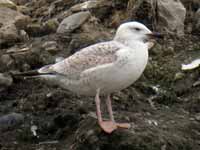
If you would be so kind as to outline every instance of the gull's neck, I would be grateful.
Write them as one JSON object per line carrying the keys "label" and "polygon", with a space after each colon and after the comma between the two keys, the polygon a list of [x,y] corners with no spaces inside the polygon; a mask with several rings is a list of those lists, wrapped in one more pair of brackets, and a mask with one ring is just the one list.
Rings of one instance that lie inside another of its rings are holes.
{"label": "gull's neck", "polygon": [[116,41],[124,45],[129,47],[134,48],[139,45],[145,45],[147,44],[142,41],[129,38],[122,38],[116,37],[115,36],[114,41]]}

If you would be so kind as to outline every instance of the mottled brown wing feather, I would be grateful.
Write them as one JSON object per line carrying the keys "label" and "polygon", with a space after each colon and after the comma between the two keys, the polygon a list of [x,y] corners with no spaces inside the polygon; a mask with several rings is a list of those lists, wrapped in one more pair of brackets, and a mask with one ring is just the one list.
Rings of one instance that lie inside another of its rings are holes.
{"label": "mottled brown wing feather", "polygon": [[119,49],[123,47],[123,45],[120,45],[120,44],[113,41],[109,41],[111,42],[105,42],[93,45],[83,49],[80,51],[62,61],[57,63],[53,65],[48,69],[50,69],[54,72],[67,76],[67,78],[72,79],[79,79],[81,73],[86,70],[97,66],[105,64],[114,62],[117,58],[116,53]]}

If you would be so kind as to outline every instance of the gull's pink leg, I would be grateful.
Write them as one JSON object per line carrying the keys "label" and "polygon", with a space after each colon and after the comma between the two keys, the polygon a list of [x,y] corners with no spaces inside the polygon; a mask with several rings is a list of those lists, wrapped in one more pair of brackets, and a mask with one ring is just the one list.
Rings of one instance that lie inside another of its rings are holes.
{"label": "gull's pink leg", "polygon": [[112,105],[110,95],[108,95],[106,101],[107,107],[111,121],[116,124],[117,127],[124,128],[130,128],[131,127],[129,123],[116,123],[114,119],[112,108]]}
{"label": "gull's pink leg", "polygon": [[108,95],[106,101],[106,103],[109,114],[111,121],[115,122],[112,109],[112,105],[110,95]]}
{"label": "gull's pink leg", "polygon": [[95,98],[96,106],[96,110],[97,114],[98,122],[101,128],[107,133],[112,133],[116,128],[117,130],[117,124],[116,126],[115,122],[111,121],[103,121],[100,108],[100,99],[99,97],[100,93],[100,89],[97,89],[97,92]]}
{"label": "gull's pink leg", "polygon": [[100,100],[99,96],[100,92],[100,89],[97,89],[97,92],[95,98],[96,106],[96,110],[98,122],[102,122],[102,118],[100,104]]}

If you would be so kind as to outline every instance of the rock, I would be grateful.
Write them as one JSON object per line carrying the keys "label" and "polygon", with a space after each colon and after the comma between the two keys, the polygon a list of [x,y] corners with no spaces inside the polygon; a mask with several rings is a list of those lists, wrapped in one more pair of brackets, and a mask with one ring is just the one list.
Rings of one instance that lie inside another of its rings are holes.
{"label": "rock", "polygon": [[91,0],[75,5],[72,7],[70,9],[71,12],[76,12],[89,10],[93,15],[99,19],[102,19],[103,20],[108,16],[112,14],[111,8],[114,7],[114,1],[100,0]]}
{"label": "rock", "polygon": [[55,63],[57,63],[62,61],[66,58],[62,57],[56,57],[55,59]]}
{"label": "rock", "polygon": [[[68,49],[71,53],[73,53],[81,49],[82,48],[86,47],[92,44],[94,44],[98,42],[101,42],[109,40],[112,38],[112,35],[104,28],[99,24],[97,25],[92,24],[94,23],[85,23],[80,29],[80,33],[72,35],[72,39],[69,44]],[[98,25],[98,30],[97,28]]]}
{"label": "rock", "polygon": [[13,58],[9,55],[7,54],[3,54],[0,58],[0,62],[3,67],[4,65],[4,68],[12,68],[10,67],[14,66],[15,62]]}
{"label": "rock", "polygon": [[[188,11],[196,11],[200,6],[200,1],[198,0],[181,0],[181,1],[188,10]],[[189,12],[189,13],[190,13],[191,12]]]}
{"label": "rock", "polygon": [[154,6],[156,6],[156,5],[155,1],[147,0],[129,0],[127,8],[127,12],[130,17],[131,21],[133,19],[138,21],[141,22],[142,22],[147,25],[147,23],[149,27],[152,28],[154,27],[156,22],[155,21],[155,17],[156,11]]}
{"label": "rock", "polygon": [[1,27],[0,32],[0,45],[3,44],[11,45],[15,43],[14,42],[18,41],[19,40],[19,36],[16,28],[13,24],[9,24],[11,25],[8,25]]}
{"label": "rock", "polygon": [[[57,12],[62,8],[63,8],[64,5],[66,11],[63,13],[70,12],[71,12],[70,15],[73,13],[70,11],[68,11],[70,7],[78,3],[77,2],[76,0],[75,1],[73,0],[69,0],[65,1],[61,0],[55,0],[49,3],[51,3],[51,4],[48,9],[48,12],[49,16],[52,16],[56,14],[56,12]],[[64,14],[64,17],[66,17],[69,15],[65,16]],[[60,16],[62,14],[61,12]]]}
{"label": "rock", "polygon": [[39,23],[30,23],[32,24],[28,24],[26,31],[28,34],[29,35],[35,37],[41,36],[43,33],[43,28],[41,24]]}
{"label": "rock", "polygon": [[59,23],[58,22],[56,19],[51,19],[43,23],[37,22],[36,22],[29,24],[28,25],[26,29],[27,33],[31,36],[36,37],[42,36],[52,33],[56,32],[56,30],[58,26]]}
{"label": "rock", "polygon": [[5,88],[11,86],[13,82],[13,79],[8,75],[7,75],[0,73],[0,89],[3,88]]}
{"label": "rock", "polygon": [[165,0],[159,0],[161,1],[157,1],[158,17],[157,23],[158,25],[158,29],[167,31],[168,32],[174,32],[179,36],[185,35],[184,34],[184,23],[186,15],[186,10],[182,3],[181,4],[180,0],[173,1]]}
{"label": "rock", "polygon": [[162,0],[153,0],[155,1],[149,0],[140,0],[142,1],[129,0],[129,5],[128,9],[129,11],[129,15],[131,15],[131,19],[137,20],[144,23],[144,24],[148,24],[151,28],[155,28],[156,30],[165,31],[169,33],[175,33],[180,36],[184,34],[184,23],[186,14],[186,10],[182,3],[178,0],[174,1]]}
{"label": "rock", "polygon": [[41,46],[45,49],[45,50],[52,54],[55,54],[59,52],[60,50],[56,41],[48,41],[46,42]]}
{"label": "rock", "polygon": [[4,131],[10,129],[12,129],[22,124],[24,120],[24,116],[22,114],[16,113],[10,113],[12,114],[5,115],[0,117],[0,131]]}
{"label": "rock", "polygon": [[29,0],[12,0],[15,4],[20,5],[24,5],[28,2],[26,1],[31,1]]}
{"label": "rock", "polygon": [[1,24],[0,33],[0,45],[3,44],[5,44],[12,45],[12,44],[20,39],[20,34],[19,36],[18,30],[24,29],[28,23],[29,21],[29,17],[22,14],[21,13],[14,10],[8,8],[0,7],[0,26]]}
{"label": "rock", "polygon": [[181,72],[177,72],[175,75],[174,79],[175,81],[183,79],[185,76],[185,74]]}
{"label": "rock", "polygon": [[117,28],[122,22],[126,21],[128,17],[127,13],[124,13],[124,10],[118,10],[114,12],[111,17],[110,26],[113,27]]}
{"label": "rock", "polygon": [[15,5],[16,4],[9,0],[0,0],[0,7],[5,7],[15,10],[17,10],[17,6]]}
{"label": "rock", "polygon": [[38,127],[36,125],[32,125],[30,131],[31,129],[31,133],[32,131],[33,136],[37,136],[38,137],[37,133]]}
{"label": "rock", "polygon": [[29,37],[25,30],[21,30],[19,31],[20,41],[28,41],[29,39]]}
{"label": "rock", "polygon": [[51,19],[47,21],[46,21],[43,26],[45,34],[46,33],[51,33],[56,32],[57,28],[58,28],[59,22],[55,19]]}
{"label": "rock", "polygon": [[19,12],[20,12],[25,15],[29,15],[30,17],[31,14],[30,9],[27,7],[23,5],[21,5],[17,7]]}
{"label": "rock", "polygon": [[27,25],[30,21],[30,17],[28,16],[22,15],[24,14],[18,13],[20,14],[16,16],[15,19],[14,24],[18,30],[21,30],[26,29]]}
{"label": "rock", "polygon": [[200,8],[196,11],[194,19],[195,23],[194,28],[194,32],[195,30],[197,34],[198,33],[200,32]]}
{"label": "rock", "polygon": [[200,113],[198,113],[195,115],[195,119],[198,121],[200,121]]}
{"label": "rock", "polygon": [[84,2],[73,6],[72,8],[71,6],[71,11],[75,12],[89,10],[93,9],[97,9],[108,6],[109,7],[113,6],[112,5],[112,1],[102,0],[91,0]]}
{"label": "rock", "polygon": [[57,30],[57,33],[69,33],[73,32],[73,31],[81,26],[90,16],[91,15],[89,11],[85,11],[87,12],[79,12],[72,15],[64,19],[60,24]]}

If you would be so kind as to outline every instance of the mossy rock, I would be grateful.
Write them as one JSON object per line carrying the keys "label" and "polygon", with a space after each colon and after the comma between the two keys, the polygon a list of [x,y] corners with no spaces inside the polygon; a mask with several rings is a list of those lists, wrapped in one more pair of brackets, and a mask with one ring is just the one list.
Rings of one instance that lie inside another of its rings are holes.
{"label": "mossy rock", "polygon": [[9,8],[15,10],[17,10],[17,7],[12,1],[8,0],[0,0],[0,7],[4,7]]}

